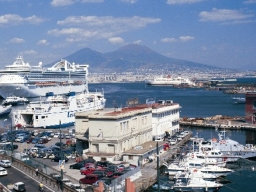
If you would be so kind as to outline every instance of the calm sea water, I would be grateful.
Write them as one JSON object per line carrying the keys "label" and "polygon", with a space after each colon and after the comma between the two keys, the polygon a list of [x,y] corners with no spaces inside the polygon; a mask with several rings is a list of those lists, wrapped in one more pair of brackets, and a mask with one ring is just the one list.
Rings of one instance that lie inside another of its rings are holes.
{"label": "calm sea water", "polygon": [[[235,116],[245,116],[245,105],[241,104],[233,104],[232,102],[231,95],[225,94],[220,91],[211,91],[203,89],[193,88],[156,87],[152,86],[146,86],[145,83],[105,83],[103,84],[90,84],[89,88],[91,92],[104,90],[105,96],[107,100],[106,107],[125,107],[128,99],[138,98],[139,103],[145,103],[146,99],[153,98],[156,100],[173,100],[173,102],[181,104],[180,117],[207,117],[216,115]],[[251,170],[252,165],[243,165],[240,170],[235,172],[226,178],[232,182],[220,189],[221,192],[248,191],[256,191],[256,173]],[[245,131],[237,130],[235,131],[227,131],[227,135],[233,139],[238,141],[243,144],[248,143],[255,143],[255,132],[251,131]],[[212,129],[193,128],[192,131],[206,138],[217,137],[217,133]],[[6,127],[10,122],[10,117],[0,117],[0,127]],[[169,182],[168,177],[162,174],[161,179],[162,182]],[[256,82],[256,78],[252,78],[252,83]],[[13,111],[24,106],[20,106]]]}
{"label": "calm sea water", "polygon": [[[126,106],[126,100],[133,98],[138,98],[139,103],[145,103],[146,99],[153,98],[156,100],[172,100],[182,106],[180,116],[183,117],[207,117],[216,115],[239,116],[245,116],[245,104],[233,104],[232,101],[231,96],[220,91],[210,91],[203,89],[178,88],[162,86],[162,87],[147,86],[143,83],[114,83],[112,84],[94,84],[90,85],[90,91],[103,88],[107,99],[107,107],[113,107],[115,106],[122,107]],[[256,172],[252,171],[252,166],[256,167],[255,161],[251,164],[246,164],[240,167],[239,170],[225,177],[232,183],[227,184],[218,191],[224,192],[235,192],[233,191],[241,192],[241,191],[245,192],[256,191]],[[236,130],[234,131],[227,131],[226,135],[233,139],[238,141],[243,144],[248,143],[255,143],[256,133],[253,131],[246,131]],[[214,129],[193,128],[188,130],[192,130],[194,134],[198,133],[198,135],[207,139],[218,136]],[[165,175],[161,175],[160,179],[162,183],[170,183],[169,178]],[[152,188],[147,191],[154,191]],[[243,82],[249,83],[247,81],[243,80]],[[256,82],[256,78],[252,80]]]}

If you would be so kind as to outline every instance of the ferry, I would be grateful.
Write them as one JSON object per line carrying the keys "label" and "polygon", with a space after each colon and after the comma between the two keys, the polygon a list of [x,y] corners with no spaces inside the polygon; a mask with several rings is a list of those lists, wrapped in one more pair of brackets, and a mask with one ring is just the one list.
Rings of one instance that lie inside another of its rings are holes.
{"label": "ferry", "polygon": [[161,76],[162,77],[157,77],[152,80],[147,81],[147,85],[158,86],[176,86],[180,85],[191,86],[196,86],[196,84],[192,81],[187,78],[179,77],[181,76],[176,77],[172,77],[169,75],[165,77]]}
{"label": "ferry", "polygon": [[[88,93],[79,93],[71,92],[66,95],[56,95],[50,96],[44,101],[39,100],[39,101],[30,102],[25,109],[19,110],[13,113],[15,125],[20,127],[33,128],[59,128],[64,127],[73,126],[75,122],[75,112],[83,112],[87,111],[100,110],[104,109],[106,101],[102,92]],[[59,123],[61,120],[61,124]]]}
{"label": "ferry", "polygon": [[89,65],[83,64],[79,64],[71,63],[66,60],[62,59],[49,68],[42,68],[42,64],[40,61],[38,66],[31,66],[27,63],[25,63],[22,57],[17,57],[15,62],[11,65],[7,65],[4,70],[0,70],[0,96],[5,99],[7,96],[14,95],[18,97],[23,97],[30,98],[44,96],[49,92],[54,92],[55,95],[62,94],[66,94],[70,92],[81,92],[85,91],[88,92],[87,87],[87,81],[88,71]]}

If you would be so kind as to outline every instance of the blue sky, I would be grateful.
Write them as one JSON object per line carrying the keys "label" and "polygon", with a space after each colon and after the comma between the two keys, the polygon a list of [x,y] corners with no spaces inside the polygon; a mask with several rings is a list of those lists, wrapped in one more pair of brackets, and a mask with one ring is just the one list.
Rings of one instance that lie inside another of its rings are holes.
{"label": "blue sky", "polygon": [[24,59],[32,65],[36,65],[41,61],[44,65],[60,59],[73,53],[82,48],[89,48],[103,53],[113,51],[127,44],[136,43],[147,47],[163,55],[173,58],[187,60],[220,67],[241,69],[245,66],[256,66],[256,0],[0,0],[0,67],[12,63],[17,55],[23,55]]}

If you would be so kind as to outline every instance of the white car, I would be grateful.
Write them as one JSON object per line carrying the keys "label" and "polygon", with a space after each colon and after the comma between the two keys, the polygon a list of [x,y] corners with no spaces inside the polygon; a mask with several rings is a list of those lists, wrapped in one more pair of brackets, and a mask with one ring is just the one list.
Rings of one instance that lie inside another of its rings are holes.
{"label": "white car", "polygon": [[25,138],[22,136],[20,136],[16,138],[15,141],[18,142],[19,142]]}
{"label": "white car", "polygon": [[18,182],[13,185],[13,189],[16,191],[26,191],[26,188],[24,183],[22,182]]}
{"label": "white car", "polygon": [[2,167],[0,167],[0,176],[3,176],[8,174],[6,169]]}
{"label": "white car", "polygon": [[177,143],[177,139],[170,139],[169,142],[171,145],[175,145]]}
{"label": "white car", "polygon": [[68,178],[63,178],[62,181],[65,185],[70,186],[73,184]]}
{"label": "white car", "polygon": [[82,187],[78,184],[73,184],[70,186],[73,190],[74,189],[79,192],[85,192],[85,189],[81,188]]}
{"label": "white car", "polygon": [[1,160],[0,162],[0,166],[7,168],[7,167],[11,167],[11,162],[8,160]]}

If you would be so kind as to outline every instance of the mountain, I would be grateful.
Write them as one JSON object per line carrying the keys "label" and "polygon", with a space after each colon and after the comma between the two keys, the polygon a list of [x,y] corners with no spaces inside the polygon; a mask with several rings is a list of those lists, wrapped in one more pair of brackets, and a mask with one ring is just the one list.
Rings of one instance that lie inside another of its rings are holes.
{"label": "mountain", "polygon": [[155,71],[159,70],[163,71],[177,71],[191,69],[216,69],[216,67],[211,66],[193,62],[189,61],[170,58],[162,55],[148,48],[148,47],[136,44],[130,44],[120,48],[115,51],[106,53],[102,53],[92,50],[88,48],[84,48],[64,58],[70,62],[74,62],[78,64],[90,64],[90,73],[97,72],[108,72],[112,73],[117,72],[130,72],[141,71],[145,72],[150,71]]}

